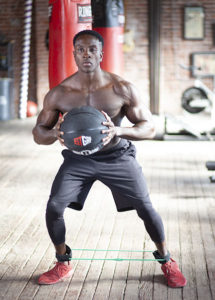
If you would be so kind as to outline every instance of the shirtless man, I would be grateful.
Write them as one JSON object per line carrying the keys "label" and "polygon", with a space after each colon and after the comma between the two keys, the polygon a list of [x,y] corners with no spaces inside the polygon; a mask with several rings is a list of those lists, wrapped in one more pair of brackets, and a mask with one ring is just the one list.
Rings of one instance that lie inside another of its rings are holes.
{"label": "shirtless man", "polygon": [[[145,227],[157,249],[153,254],[158,259],[163,259],[161,268],[167,280],[167,284],[171,287],[182,287],[186,285],[186,280],[180,271],[175,261],[171,258],[166,246],[163,224],[161,218],[152,206],[148,193],[146,184],[140,167],[135,158],[135,147],[130,141],[149,139],[153,138],[155,131],[150,111],[144,105],[133,85],[116,75],[103,71],[100,67],[103,55],[102,49],[103,45],[103,37],[94,31],[86,30],[78,33],[74,38],[74,56],[78,69],[76,73],[48,92],[44,100],[44,106],[38,117],[36,125],[33,130],[35,143],[47,145],[51,144],[58,140],[63,144],[63,133],[59,130],[63,117],[59,120],[59,113],[64,114],[75,107],[92,106],[103,112],[107,120],[103,125],[107,125],[106,136],[103,140],[104,146],[99,152],[86,156],[75,154],[69,150],[63,150],[64,161],[54,180],[46,212],[46,220],[48,232],[55,247],[57,262],[54,268],[39,277],[39,284],[53,284],[70,275],[72,269],[70,259],[72,254],[69,246],[65,244],[65,226],[63,217],[66,206],[81,211],[88,193],[94,181],[99,180],[105,184],[111,189],[118,211],[123,211],[135,209],[139,217],[143,220]],[[121,121],[126,116],[133,125],[132,127],[120,127]],[[108,158],[108,165],[105,163]]]}

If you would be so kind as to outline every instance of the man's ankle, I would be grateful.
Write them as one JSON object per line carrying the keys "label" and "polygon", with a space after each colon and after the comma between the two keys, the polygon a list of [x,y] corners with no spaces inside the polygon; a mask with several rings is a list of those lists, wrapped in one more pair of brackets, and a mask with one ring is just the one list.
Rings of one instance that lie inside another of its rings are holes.
{"label": "man's ankle", "polygon": [[164,264],[168,262],[170,259],[170,255],[169,250],[165,256],[163,256],[161,255],[158,250],[157,250],[153,252],[153,254],[156,260],[157,259],[163,259],[163,261],[158,261],[160,264]]}
{"label": "man's ankle", "polygon": [[67,262],[71,260],[72,256],[72,252],[69,246],[67,244],[66,246],[66,250],[65,254],[61,255],[61,254],[56,253],[56,257],[59,263],[60,262]]}

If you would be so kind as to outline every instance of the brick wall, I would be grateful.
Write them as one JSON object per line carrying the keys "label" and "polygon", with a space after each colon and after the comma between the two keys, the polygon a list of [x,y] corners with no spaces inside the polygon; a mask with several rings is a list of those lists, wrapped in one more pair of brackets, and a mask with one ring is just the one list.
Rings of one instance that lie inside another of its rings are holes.
{"label": "brick wall", "polygon": [[149,105],[149,72],[148,49],[148,11],[147,0],[125,0],[124,4],[125,6],[125,35],[124,56],[125,67],[124,72],[124,77],[131,82],[137,87],[142,98],[145,104]]}
{"label": "brick wall", "polygon": [[[13,41],[14,48],[13,55],[13,63],[14,85],[14,92],[15,110],[16,115],[18,108],[19,92],[20,73],[21,63],[21,55],[22,27],[23,1],[1,0],[0,3],[0,33],[5,36],[8,41]],[[0,71],[0,77],[7,77],[7,72]]]}
{"label": "brick wall", "polygon": [[[203,51],[215,51],[215,47],[213,46],[212,31],[212,25],[215,21],[215,1],[203,0],[202,1],[194,0],[184,1],[180,0],[176,1],[172,0],[164,0],[162,6],[161,46],[161,87],[160,112],[163,113],[182,114],[181,103],[181,95],[186,88],[192,86],[194,79],[190,76],[190,72],[180,68],[179,63],[182,63],[189,66],[190,62],[190,55],[192,52]],[[203,40],[187,40],[183,39],[183,9],[185,5],[203,6],[205,11],[205,36]],[[212,78],[208,78],[203,81],[212,88]]]}
{"label": "brick wall", "polygon": [[[212,23],[215,23],[215,2],[212,0],[205,0],[199,1],[193,0],[189,1],[183,0],[162,0],[162,9],[160,35],[161,50],[160,57],[160,113],[167,113],[178,114],[182,113],[181,104],[181,95],[186,88],[193,85],[193,79],[188,71],[184,70],[179,67],[179,63],[190,65],[190,53],[198,51],[215,51],[212,41]],[[125,70],[124,77],[137,85],[146,104],[149,100],[149,81],[148,42],[148,9],[147,5],[148,1],[144,0],[125,0],[125,12],[126,18],[125,31],[130,31],[133,33],[134,49],[124,53],[125,63]],[[205,10],[205,35],[204,40],[199,41],[183,40],[183,9],[185,5],[190,5],[203,6]],[[212,78],[207,78],[203,81],[212,88]]]}
{"label": "brick wall", "polygon": [[[189,72],[181,69],[178,64],[182,63],[189,65],[190,54],[194,51],[206,51],[215,50],[212,41],[212,23],[215,23],[215,5],[214,0],[191,0],[187,1],[183,0],[163,0],[162,5],[161,28],[161,72],[160,81],[161,85],[160,94],[160,113],[168,112],[175,114],[181,114],[181,95],[184,89],[192,85],[193,81]],[[148,53],[149,49],[148,38],[148,0],[124,0],[125,6],[125,14],[126,18],[125,31],[126,42],[124,46],[124,54],[125,66],[124,77],[136,85],[143,99],[144,103],[149,104],[149,68]],[[40,108],[41,108],[44,96],[49,89],[48,80],[48,52],[45,45],[45,37],[48,26],[48,1],[40,0],[35,0],[33,20],[32,37],[31,60],[29,83],[29,98],[32,100],[37,100]],[[14,53],[13,57],[14,75],[14,88],[16,111],[18,111],[20,75],[22,48],[23,20],[23,14],[24,0],[0,0],[0,33],[5,34],[8,39],[14,41]],[[205,37],[203,41],[192,41],[183,39],[183,9],[184,5],[203,5],[205,9]],[[212,79],[205,79],[206,83],[212,86]],[[0,71],[0,77],[7,76]]]}
{"label": "brick wall", "polygon": [[36,17],[36,48],[37,70],[37,96],[39,109],[41,109],[43,101],[45,95],[48,91],[49,89],[48,74],[48,51],[46,47],[45,41],[46,33],[48,29],[49,26],[48,21],[48,0],[47,1],[41,0],[36,0],[36,5],[35,9]]}
{"label": "brick wall", "polygon": [[[41,107],[43,97],[48,90],[48,52],[45,46],[45,34],[48,27],[48,1],[40,0],[34,1],[32,20],[32,29],[31,44],[30,59],[29,82],[29,92],[28,99],[34,101],[38,101]],[[20,80],[22,60],[22,50],[24,10],[24,0],[19,0],[15,1],[9,0],[6,1],[0,0],[0,33],[4,35],[9,41],[13,41],[13,67],[14,89],[14,98],[15,116],[18,116],[19,97],[20,87]],[[0,77],[7,77],[7,72],[4,71],[0,71]],[[6,51],[2,48],[1,46],[1,51]]]}

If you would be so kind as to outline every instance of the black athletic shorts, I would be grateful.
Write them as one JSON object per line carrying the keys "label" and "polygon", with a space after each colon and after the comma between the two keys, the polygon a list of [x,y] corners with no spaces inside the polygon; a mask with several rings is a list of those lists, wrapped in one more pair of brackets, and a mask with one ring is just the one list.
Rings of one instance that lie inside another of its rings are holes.
{"label": "black athletic shorts", "polygon": [[50,200],[56,201],[64,207],[69,207],[77,210],[81,210],[91,187],[96,180],[100,181],[110,188],[118,211],[125,211],[135,209],[144,205],[144,201],[148,202],[148,193],[147,188],[141,167],[135,159],[136,151],[135,146],[129,141],[122,138],[117,145],[106,151],[101,151],[88,156],[84,156],[75,154],[69,150],[63,150],[62,153],[64,161],[57,174],[53,183]]}

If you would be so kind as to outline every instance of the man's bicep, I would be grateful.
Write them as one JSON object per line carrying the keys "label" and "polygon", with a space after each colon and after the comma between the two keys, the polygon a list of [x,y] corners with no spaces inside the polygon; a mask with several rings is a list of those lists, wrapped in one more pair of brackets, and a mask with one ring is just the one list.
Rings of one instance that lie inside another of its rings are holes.
{"label": "man's bicep", "polygon": [[127,107],[126,112],[126,116],[131,123],[135,124],[142,121],[150,121],[152,120],[152,116],[151,113],[146,106],[142,103],[140,104],[132,105],[132,104]]}
{"label": "man's bicep", "polygon": [[51,129],[52,128],[55,126],[59,117],[59,111],[57,110],[56,109],[55,105],[54,96],[53,94],[49,92],[46,96],[43,103],[43,107],[40,113],[39,114],[37,121],[37,125],[43,126]]}
{"label": "man's bicep", "polygon": [[49,110],[43,109],[42,110],[39,114],[37,121],[37,126],[42,126],[51,129],[54,127],[58,120],[59,116],[59,112],[53,110]]}
{"label": "man's bicep", "polygon": [[130,85],[130,99],[129,103],[126,108],[126,115],[130,122],[135,123],[133,124],[143,121],[149,121],[152,119],[152,115],[150,111],[146,106],[143,101],[142,97],[139,94],[136,88],[132,85]]}

